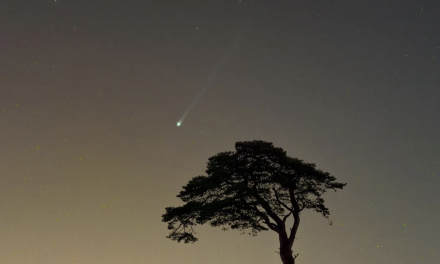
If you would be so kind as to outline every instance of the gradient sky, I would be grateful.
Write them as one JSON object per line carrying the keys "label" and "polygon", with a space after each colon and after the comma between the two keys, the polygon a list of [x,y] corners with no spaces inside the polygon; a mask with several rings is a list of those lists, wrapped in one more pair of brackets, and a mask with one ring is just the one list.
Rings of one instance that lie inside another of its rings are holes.
{"label": "gradient sky", "polygon": [[[435,264],[440,262],[440,24],[438,18],[440,2],[436,0],[332,0],[158,0],[138,1],[92,0],[5,1],[0,5],[0,264],[93,264],[175,264],[244,264],[280,264],[278,236],[271,230],[254,237],[207,226],[196,226],[199,241],[194,244],[179,244],[166,238],[168,231],[161,219],[166,207],[183,205],[176,195],[193,176],[202,175],[209,157],[223,151],[233,151],[236,141],[264,140],[284,149],[288,155],[312,162],[348,185],[338,193],[328,192],[325,197],[333,227],[318,213],[303,212],[298,237],[293,248],[298,264],[409,263]],[[175,124],[195,101],[182,125]],[[222,61],[223,56],[229,53],[229,59]]]}

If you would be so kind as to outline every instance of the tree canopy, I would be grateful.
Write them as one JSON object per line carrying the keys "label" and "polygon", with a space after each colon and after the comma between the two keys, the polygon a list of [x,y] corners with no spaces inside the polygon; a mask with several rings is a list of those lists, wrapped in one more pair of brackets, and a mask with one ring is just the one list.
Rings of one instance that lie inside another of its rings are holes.
{"label": "tree canopy", "polygon": [[[223,230],[230,228],[242,231],[249,230],[249,234],[256,236],[258,232],[271,230],[277,233],[280,239],[280,255],[284,264],[294,263],[296,256],[292,256],[291,250],[299,225],[301,212],[305,209],[310,209],[329,219],[329,210],[324,204],[323,194],[329,190],[343,189],[346,184],[335,182],[336,178],[328,173],[317,169],[314,163],[306,163],[302,160],[287,156],[285,151],[269,142],[257,140],[253,141],[236,142],[234,151],[222,152],[209,158],[206,171],[207,176],[197,176],[191,179],[176,196],[187,204],[177,207],[166,207],[166,213],[162,215],[162,221],[168,223],[168,228],[172,232],[166,237],[178,242],[193,243],[198,240],[194,235],[194,226],[209,223],[212,227],[223,226]],[[289,233],[286,230],[286,221],[291,216],[295,219]]]}

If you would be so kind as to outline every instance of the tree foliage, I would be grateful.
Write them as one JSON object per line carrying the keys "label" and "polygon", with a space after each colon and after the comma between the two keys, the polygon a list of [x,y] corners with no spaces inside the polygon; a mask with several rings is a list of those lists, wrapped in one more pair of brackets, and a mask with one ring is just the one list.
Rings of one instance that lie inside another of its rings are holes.
{"label": "tree foliage", "polygon": [[[198,240],[194,235],[193,226],[209,223],[212,227],[223,226],[224,231],[230,228],[242,231],[249,230],[249,234],[256,236],[258,232],[270,230],[276,232],[285,243],[281,243],[280,251],[284,249],[284,254],[291,254],[291,248],[298,229],[300,213],[305,209],[311,209],[328,219],[330,212],[324,204],[323,194],[329,190],[342,189],[346,184],[335,182],[336,178],[328,173],[317,169],[314,163],[306,163],[301,160],[287,156],[282,148],[274,147],[272,143],[263,141],[247,141],[235,143],[235,151],[221,152],[209,159],[206,170],[207,176],[199,176],[192,178],[177,196],[185,203],[182,207],[166,207],[166,213],[162,215],[162,221],[168,223],[168,228],[172,232],[166,237],[178,242],[193,243]],[[285,222],[290,215],[295,220],[288,236],[285,228]],[[283,259],[283,263],[294,263],[294,259],[289,262]]]}

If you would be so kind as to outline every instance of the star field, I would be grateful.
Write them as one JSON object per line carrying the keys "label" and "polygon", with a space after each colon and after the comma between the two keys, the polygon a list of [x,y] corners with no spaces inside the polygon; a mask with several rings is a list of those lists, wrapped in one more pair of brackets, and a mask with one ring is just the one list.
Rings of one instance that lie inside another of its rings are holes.
{"label": "star field", "polygon": [[[440,201],[438,191],[440,184],[440,30],[438,1],[297,0],[216,0],[166,1],[64,0],[28,1],[4,1],[0,12],[0,263],[70,264],[79,263],[115,264],[222,263],[280,264],[277,235],[269,230],[254,237],[207,226],[197,226],[199,241],[194,244],[179,244],[166,238],[168,231],[161,218],[166,206],[182,205],[176,195],[192,177],[203,175],[208,158],[222,151],[233,151],[236,141],[264,140],[284,149],[288,155],[313,163],[348,185],[338,193],[330,192],[324,196],[333,226],[315,212],[303,212],[293,251],[299,253],[297,264],[328,263],[415,263],[434,264],[440,261]],[[176,124],[195,101],[183,123]]]}

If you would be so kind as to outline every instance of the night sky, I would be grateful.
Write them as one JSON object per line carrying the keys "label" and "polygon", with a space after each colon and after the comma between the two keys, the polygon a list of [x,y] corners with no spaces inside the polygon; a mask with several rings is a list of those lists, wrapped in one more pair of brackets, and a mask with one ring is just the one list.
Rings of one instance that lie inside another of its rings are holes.
{"label": "night sky", "polygon": [[440,2],[436,0],[252,0],[150,0],[146,1],[84,0],[5,0],[0,5],[0,263],[63,264],[141,264],[224,264],[280,264],[278,235],[271,230],[254,237],[205,225],[196,227],[198,243],[180,244],[166,238],[169,232],[161,219],[166,207],[184,205],[176,195],[193,176],[204,175],[208,158],[222,151],[233,151],[236,141],[264,140],[284,149],[288,155],[313,163],[348,186],[337,192],[324,195],[333,225],[317,213],[304,211],[293,251],[299,264],[408,263],[434,264],[440,261],[440,19]]}

